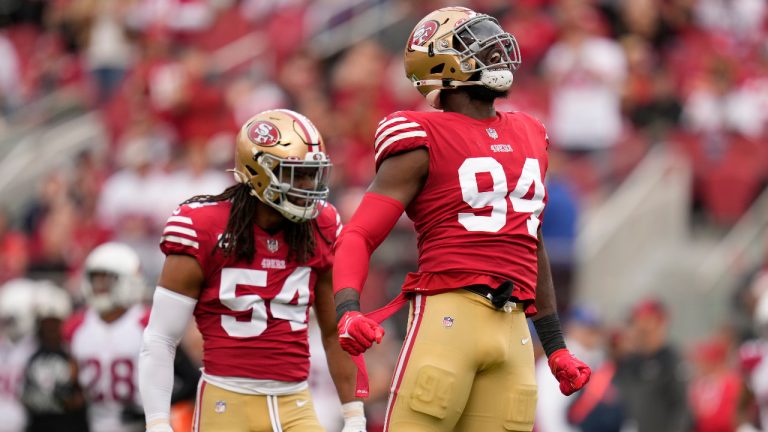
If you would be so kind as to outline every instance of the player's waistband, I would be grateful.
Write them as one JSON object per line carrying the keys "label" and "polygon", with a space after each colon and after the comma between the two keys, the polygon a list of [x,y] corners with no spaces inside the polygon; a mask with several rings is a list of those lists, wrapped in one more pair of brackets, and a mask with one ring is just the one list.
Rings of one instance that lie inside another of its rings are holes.
{"label": "player's waistband", "polygon": [[203,368],[201,379],[210,384],[236,393],[252,395],[267,395],[278,396],[297,393],[308,388],[308,381],[291,382],[263,379],[255,379],[239,377],[227,377],[207,374]]}
{"label": "player's waistband", "polygon": [[524,303],[512,296],[513,288],[513,283],[510,281],[506,281],[498,287],[494,289],[487,285],[474,285],[464,286],[463,289],[483,297],[490,301],[493,306],[498,309],[503,309],[506,311],[524,311],[525,307]]}

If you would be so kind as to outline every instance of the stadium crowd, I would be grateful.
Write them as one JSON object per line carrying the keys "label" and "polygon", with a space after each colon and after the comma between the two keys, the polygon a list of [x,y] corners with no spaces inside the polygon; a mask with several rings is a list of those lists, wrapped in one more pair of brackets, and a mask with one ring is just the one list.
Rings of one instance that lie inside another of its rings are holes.
{"label": "stadium crowd", "polygon": [[[84,259],[98,244],[119,240],[138,251],[145,277],[153,285],[163,264],[158,242],[164,222],[175,206],[192,195],[219,192],[234,180],[229,172],[237,127],[254,113],[271,108],[291,108],[308,116],[321,131],[334,164],[331,198],[345,220],[350,217],[374,172],[372,140],[378,121],[397,109],[429,109],[402,73],[401,51],[409,32],[421,16],[447,2],[378,0],[350,2],[295,0],[8,0],[0,10],[0,133],[39,120],[40,113],[26,108],[57,93],[55,110],[74,109],[98,112],[108,141],[47,172],[19,214],[0,211],[0,284],[19,278],[46,279],[65,289],[77,306],[82,303],[80,284]],[[518,39],[523,61],[508,99],[498,109],[521,109],[543,120],[552,139],[547,220],[543,227],[553,265],[570,347],[596,371],[591,385],[577,401],[560,398],[553,380],[541,375],[539,432],[620,430],[616,425],[636,424],[640,431],[732,431],[747,421],[759,427],[765,394],[744,400],[741,389],[754,387],[761,365],[760,331],[768,322],[745,319],[742,328],[714,331],[711,338],[684,352],[669,345],[665,332],[671,318],[662,304],[648,299],[629,311],[626,327],[606,329],[595,311],[568,302],[573,246],[580,212],[604,200],[652,147],[666,146],[688,157],[694,172],[693,203],[698,222],[724,227],[734,224],[768,183],[768,4],[762,0],[478,0],[457,2],[500,18],[502,26]],[[362,309],[373,309],[396,295],[405,273],[415,268],[415,239],[405,218],[375,256]],[[402,15],[400,20],[363,41],[344,43],[337,52],[318,54],[317,35],[336,31],[370,7],[384,5]],[[369,355],[372,394],[367,406],[370,430],[380,429],[392,365],[399,349],[398,337],[389,337]],[[746,275],[737,310],[749,315],[768,288],[768,272]],[[198,362],[193,335],[184,348]],[[392,327],[389,334],[403,336],[404,328]]]}

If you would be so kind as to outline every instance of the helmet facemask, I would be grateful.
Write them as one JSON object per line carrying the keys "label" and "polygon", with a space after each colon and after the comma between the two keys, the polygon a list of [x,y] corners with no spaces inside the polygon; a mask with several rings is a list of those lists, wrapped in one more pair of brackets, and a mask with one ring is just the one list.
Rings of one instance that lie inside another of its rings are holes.
{"label": "helmet facemask", "polygon": [[514,37],[510,34],[502,30],[496,19],[487,15],[479,15],[469,19],[452,30],[454,50],[458,56],[459,62],[462,72],[476,74],[477,80],[466,82],[481,85],[495,91],[505,91],[510,88],[513,78],[513,73],[521,63],[519,47]]}
{"label": "helmet facemask", "polygon": [[269,182],[260,197],[255,190],[251,192],[264,202],[277,210],[292,222],[302,222],[316,218],[320,210],[318,203],[327,199],[329,194],[328,182],[332,165],[326,154],[322,152],[308,152],[304,160],[290,157],[284,159],[268,153],[257,154],[254,159],[264,170]]}
{"label": "helmet facemask", "polygon": [[104,270],[94,270],[86,271],[84,276],[83,287],[88,305],[94,309],[97,313],[103,314],[124,306],[119,298],[119,291],[120,277],[118,274]]}
{"label": "helmet facemask", "polygon": [[81,289],[87,304],[101,315],[122,308],[126,309],[141,301],[145,294],[146,286],[140,268],[140,260],[135,251],[125,244],[110,242],[101,245],[94,249],[86,259],[82,276]]}

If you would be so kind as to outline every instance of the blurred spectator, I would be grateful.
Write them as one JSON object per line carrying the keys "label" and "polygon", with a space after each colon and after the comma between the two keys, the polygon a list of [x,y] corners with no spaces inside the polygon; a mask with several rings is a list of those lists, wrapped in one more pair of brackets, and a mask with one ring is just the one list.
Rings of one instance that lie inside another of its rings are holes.
{"label": "blurred spectator", "polygon": [[758,137],[763,133],[768,114],[761,111],[767,91],[760,86],[742,89],[738,82],[739,67],[735,59],[724,57],[714,57],[705,71],[693,82],[693,86],[685,102],[683,114],[686,126],[693,131],[708,133],[735,131],[748,137]]}
{"label": "blurred spectator", "polygon": [[762,0],[733,0],[726,2],[719,0],[700,0],[694,3],[694,13],[697,20],[703,27],[717,31],[723,31],[734,36],[738,40],[756,42],[755,38],[765,32],[765,18],[768,13],[768,5]]}
{"label": "blurred spectator", "polygon": [[[507,19],[502,22],[502,27],[514,35],[520,46],[521,57],[523,61],[521,67],[525,69],[534,69],[540,62],[552,44],[556,41],[558,34],[558,28],[552,16],[540,7],[538,0],[515,1],[513,11],[506,15]],[[524,72],[518,75],[528,74]]]}
{"label": "blurred spectator", "polygon": [[163,185],[162,201],[154,203],[155,211],[153,220],[156,226],[164,225],[169,214],[184,201],[192,196],[208,194],[216,194],[232,185],[233,181],[232,175],[221,170],[215,170],[210,167],[208,147],[203,145],[194,145],[181,150],[181,154],[175,171],[170,174]]}
{"label": "blurred spectator", "polygon": [[657,54],[648,41],[640,37],[633,35],[624,38],[622,42],[628,60],[629,73],[624,91],[623,106],[626,113],[633,126],[647,135],[655,142],[663,140],[668,130],[677,126],[681,115],[682,107],[672,80]]}
{"label": "blurred spectator", "polygon": [[107,227],[124,231],[128,228],[123,225],[127,219],[135,219],[149,230],[155,213],[155,205],[159,201],[168,178],[156,163],[151,148],[153,141],[144,136],[141,136],[126,142],[120,150],[118,161],[121,169],[117,171],[105,181],[99,200],[98,211],[100,223]]}
{"label": "blurred spectator", "polygon": [[715,337],[695,345],[692,355],[695,369],[693,378],[688,389],[688,395],[694,432],[732,432],[736,430],[737,422],[737,412],[742,384],[738,373],[730,368],[728,362],[728,342],[720,338]]}
{"label": "blurred spectator", "polygon": [[63,190],[64,195],[52,201],[36,227],[32,239],[31,259],[27,275],[37,278],[48,278],[59,284],[63,284],[66,274],[72,267],[78,265],[74,261],[74,256],[70,255],[77,218],[76,208],[67,195],[67,191]]}
{"label": "blurred spectator", "polygon": [[26,274],[29,261],[29,248],[27,239],[24,234],[15,230],[11,227],[8,213],[0,208],[0,285],[11,279],[22,277]]}
{"label": "blurred spectator", "polygon": [[129,27],[136,30],[150,31],[154,29],[172,32],[182,35],[201,32],[210,26],[214,17],[213,2],[201,0],[138,0],[133,2],[125,17]]}
{"label": "blurred spectator", "polygon": [[18,105],[21,101],[22,94],[19,84],[21,81],[21,76],[19,60],[17,52],[14,46],[8,38],[0,31],[0,56],[3,60],[0,64],[0,131],[2,131],[4,125],[1,118],[11,113]]}
{"label": "blurred spectator", "polygon": [[[238,124],[243,124],[256,113],[272,109],[282,108],[288,106],[288,97],[279,86],[271,81],[258,77],[243,76],[232,81],[228,86],[226,92],[227,103],[230,106],[234,116],[234,121]],[[296,74],[300,74],[305,71],[296,71]]]}
{"label": "blurred spectator", "polygon": [[627,403],[629,417],[635,424],[638,432],[678,432],[686,430],[689,420],[687,409],[685,376],[679,355],[668,339],[669,316],[666,308],[659,300],[651,299],[638,302],[631,310],[629,334],[632,353],[618,364],[616,382]]}
{"label": "blurred spectator", "polygon": [[122,80],[133,59],[133,47],[124,24],[124,19],[128,3],[115,0],[73,0],[64,12],[62,24],[78,50],[82,52],[86,66],[96,84],[96,102],[101,103],[106,102]]}
{"label": "blurred spectator", "polygon": [[235,129],[235,125],[226,104],[223,92],[211,79],[212,67],[210,55],[203,51],[187,46],[179,55],[178,61],[158,66],[150,76],[149,89],[151,100],[157,113],[172,126],[177,133],[179,143],[183,146],[204,144],[217,133]]}
{"label": "blurred spectator", "polygon": [[563,313],[569,310],[571,302],[574,265],[574,245],[576,238],[576,228],[578,223],[579,211],[577,193],[563,172],[563,163],[562,156],[555,150],[550,150],[550,164],[546,179],[546,185],[548,197],[548,203],[543,217],[547,222],[542,224],[542,236],[545,240],[547,251],[549,257],[559,312]]}
{"label": "blurred spectator", "polygon": [[[571,309],[564,321],[564,334],[566,343],[573,355],[584,361],[594,371],[598,369],[604,360],[604,344],[601,323],[595,311],[583,306],[578,306]],[[560,391],[558,382],[552,376],[549,370],[546,356],[541,356],[536,363],[536,380],[538,387],[538,398],[536,414],[536,431],[541,432],[561,432],[576,431],[581,430],[569,423],[568,416],[569,406],[575,398],[564,396]]]}
{"label": "blurred spectator", "polygon": [[[622,120],[620,106],[620,95],[626,76],[626,57],[620,46],[614,41],[600,36],[600,18],[595,10],[586,3],[572,0],[561,0],[558,7],[561,35],[548,51],[543,61],[544,72],[551,83],[551,116],[548,126],[554,144],[563,150],[575,155],[584,154],[597,156],[614,146],[622,131]],[[604,174],[607,168],[598,160],[597,169]]]}
{"label": "blurred spectator", "polygon": [[568,409],[568,421],[584,432],[618,432],[626,430],[627,414],[626,402],[617,385],[616,380],[617,363],[623,358],[622,335],[619,330],[610,335],[607,345],[607,359],[595,369],[586,387],[574,397]]}

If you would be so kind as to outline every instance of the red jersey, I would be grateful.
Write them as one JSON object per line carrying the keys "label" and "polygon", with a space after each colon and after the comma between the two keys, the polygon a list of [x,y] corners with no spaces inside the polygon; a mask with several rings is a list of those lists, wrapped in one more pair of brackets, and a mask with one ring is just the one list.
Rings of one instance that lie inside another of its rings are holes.
{"label": "red jersey", "polygon": [[217,244],[226,227],[231,206],[230,202],[188,203],[178,208],[166,223],[160,246],[164,254],[184,254],[194,257],[202,268],[205,279],[194,313],[197,325],[203,337],[203,366],[207,374],[225,377],[236,377],[294,382],[307,380],[309,368],[309,351],[307,329],[309,306],[314,302],[314,289],[319,274],[330,270],[333,262],[332,245],[341,227],[340,219],[334,207],[325,203],[317,219],[316,244],[315,252],[306,263],[301,264],[287,260],[289,249],[282,231],[271,234],[255,226],[256,251],[253,261],[249,263],[235,261],[234,257],[225,257]]}
{"label": "red jersey", "polygon": [[425,148],[429,153],[429,175],[421,191],[405,210],[415,225],[418,239],[418,272],[409,274],[403,286],[404,291],[432,291],[450,289],[473,284],[484,284],[495,287],[506,279],[515,283],[514,297],[528,303],[527,314],[536,313],[533,303],[537,278],[537,232],[547,197],[543,181],[548,165],[548,140],[544,126],[537,120],[523,112],[498,113],[494,118],[479,120],[452,112],[420,112],[402,111],[391,114],[380,123],[376,132],[375,151],[376,169],[389,156],[418,148]]}

